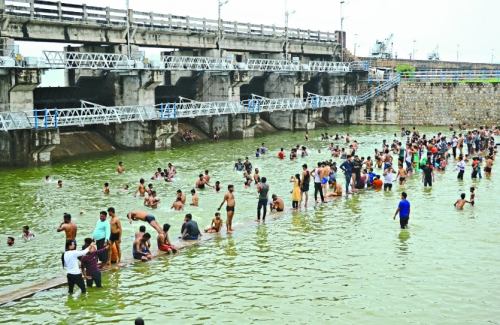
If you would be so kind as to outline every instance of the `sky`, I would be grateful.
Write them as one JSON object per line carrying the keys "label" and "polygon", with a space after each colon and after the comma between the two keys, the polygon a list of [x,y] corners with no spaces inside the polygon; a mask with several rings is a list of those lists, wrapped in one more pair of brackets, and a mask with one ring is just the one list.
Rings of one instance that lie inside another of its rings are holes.
{"label": "sky", "polygon": [[[409,58],[414,50],[414,59],[426,59],[429,54],[437,48],[441,60],[460,61],[500,63],[500,24],[498,18],[500,11],[500,0],[345,0],[343,5],[344,29],[347,34],[347,47],[352,53],[356,43],[356,56],[369,56],[376,40],[383,40],[393,33],[393,49],[398,58]],[[222,8],[222,19],[261,24],[284,26],[285,14],[285,6],[290,11],[289,26],[306,29],[328,31],[340,30],[340,0],[230,0]],[[186,16],[217,19],[217,0],[129,0],[131,9],[149,12],[168,13]],[[126,0],[88,0],[84,1],[64,0],[65,2],[126,9]],[[21,52],[29,52],[31,56],[41,55],[41,45],[21,43]],[[44,44],[44,49],[62,50],[63,44]],[[152,56],[156,56],[160,51],[148,50]]]}

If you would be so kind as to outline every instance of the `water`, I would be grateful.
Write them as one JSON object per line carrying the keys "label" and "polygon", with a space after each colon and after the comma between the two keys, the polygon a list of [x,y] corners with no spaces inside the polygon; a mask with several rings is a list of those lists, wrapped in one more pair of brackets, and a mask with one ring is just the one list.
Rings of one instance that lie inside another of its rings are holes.
{"label": "water", "polygon": [[[400,231],[398,221],[392,219],[402,189],[397,184],[390,193],[368,191],[348,199],[342,198],[323,206],[286,214],[259,227],[254,224],[256,201],[255,187],[244,189],[242,176],[232,170],[235,159],[248,155],[264,177],[268,177],[272,192],[284,197],[287,207],[291,205],[289,179],[305,161],[310,165],[327,156],[324,142],[319,142],[319,130],[311,133],[311,156],[294,162],[279,161],[274,156],[282,145],[287,148],[303,141],[303,133],[279,133],[256,139],[194,145],[163,152],[122,153],[89,160],[79,159],[44,167],[0,171],[3,186],[0,190],[0,232],[2,240],[13,233],[17,238],[15,247],[4,247],[0,260],[0,291],[11,290],[45,278],[64,275],[59,259],[65,236],[55,231],[65,211],[71,213],[79,227],[79,241],[90,234],[101,210],[114,205],[125,229],[122,244],[125,258],[130,256],[133,235],[140,224],[125,222],[126,211],[133,208],[142,208],[142,200],[118,191],[126,182],[134,189],[139,177],[149,178],[157,167],[172,162],[177,166],[178,176],[173,184],[153,182],[162,202],[154,213],[161,222],[171,223],[170,238],[177,236],[184,214],[191,211],[201,227],[208,225],[223,196],[210,190],[201,191],[199,208],[187,207],[185,212],[172,212],[169,208],[179,187],[187,192],[193,187],[197,174],[206,168],[211,171],[212,181],[221,180],[224,190],[229,182],[236,185],[235,235],[221,236],[186,250],[176,257],[165,257],[103,274],[104,290],[90,289],[86,297],[68,297],[66,287],[51,290],[2,307],[0,323],[51,324],[130,323],[139,315],[149,323],[299,323],[498,323],[500,318],[500,266],[498,202],[500,168],[495,164],[492,179],[457,181],[452,167],[444,174],[437,174],[433,190],[424,188],[416,175],[404,187],[413,206],[409,231]],[[344,127],[329,130],[329,134],[350,132],[361,143],[360,153],[366,156],[385,139],[390,141],[396,129],[389,127]],[[476,205],[457,212],[452,206],[461,192],[467,192],[471,185],[477,186]],[[37,236],[35,240],[25,243],[19,238],[21,227],[28,223]],[[273,153],[259,159],[253,158],[253,151],[264,141]],[[64,189],[56,189],[55,183],[45,184],[41,179],[47,174],[64,180]],[[114,173],[118,160],[124,160],[127,170],[123,176]],[[102,183],[111,182],[112,195],[102,195]]]}

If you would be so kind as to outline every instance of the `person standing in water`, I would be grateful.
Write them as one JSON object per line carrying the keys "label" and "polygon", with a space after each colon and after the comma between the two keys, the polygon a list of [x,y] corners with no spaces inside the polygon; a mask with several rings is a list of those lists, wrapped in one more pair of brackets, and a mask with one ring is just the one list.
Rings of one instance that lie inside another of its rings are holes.
{"label": "person standing in water", "polygon": [[402,191],[401,196],[401,200],[395,213],[393,219],[394,220],[399,213],[400,222],[400,226],[402,230],[408,227],[408,223],[410,215],[410,203],[407,199],[407,193]]}
{"label": "person standing in water", "polygon": [[109,215],[111,216],[110,225],[111,229],[111,233],[109,239],[109,240],[108,265],[112,264],[111,263],[112,248],[114,244],[117,251],[117,259],[116,264],[120,263],[121,259],[121,250],[120,245],[121,241],[122,229],[121,223],[118,217],[115,212],[115,210],[112,206],[107,209]]}
{"label": "person standing in water", "polygon": [[306,209],[308,201],[308,196],[310,181],[311,175],[308,169],[307,163],[302,166],[303,170],[302,174],[301,191],[301,202],[304,201],[304,206]]}
{"label": "person standing in water", "polygon": [[65,231],[66,242],[71,241],[75,241],[75,246],[76,244],[77,226],[75,223],[71,222],[71,215],[67,213],[64,213],[63,217],[63,221],[57,229],[57,232]]}
{"label": "person standing in water", "polygon": [[301,194],[300,189],[301,187],[300,176],[301,175],[297,174],[294,176],[292,176],[290,182],[294,183],[293,184],[292,195],[292,208],[296,211],[299,207],[299,203]]}
{"label": "person standing in water", "polygon": [[87,254],[89,250],[90,246],[85,249],[86,250],[76,251],[76,240],[67,240],[65,247],[65,251],[62,256],[62,263],[64,268],[66,268],[68,285],[68,293],[73,294],[75,283],[80,289],[83,295],[86,293],[86,289],[79,264],[78,258],[83,256]]}
{"label": "person standing in water", "polygon": [[120,174],[124,173],[125,172],[125,168],[122,161],[121,160],[118,164],[117,168],[116,169],[117,173]]}
{"label": "person standing in water", "polygon": [[225,194],[223,200],[218,209],[219,212],[222,207],[226,202],[226,211],[227,215],[226,226],[226,230],[229,234],[233,231],[232,224],[233,216],[234,218],[235,206],[234,187],[235,186],[231,184],[229,185],[228,186],[228,190]]}
{"label": "person standing in water", "polygon": [[262,221],[265,222],[265,218],[267,213],[268,195],[269,190],[269,186],[267,183],[267,179],[266,177],[262,177],[260,182],[257,186],[257,190],[259,194],[258,200],[257,211],[257,222],[260,222],[261,213],[261,209],[263,210],[262,213]]}

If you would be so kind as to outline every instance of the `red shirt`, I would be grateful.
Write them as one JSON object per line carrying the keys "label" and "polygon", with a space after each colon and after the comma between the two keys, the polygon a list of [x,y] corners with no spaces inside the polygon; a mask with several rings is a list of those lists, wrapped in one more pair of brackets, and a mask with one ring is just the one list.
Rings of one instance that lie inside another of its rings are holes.
{"label": "red shirt", "polygon": [[281,150],[278,154],[278,158],[280,159],[284,159],[285,157],[285,153],[282,151]]}

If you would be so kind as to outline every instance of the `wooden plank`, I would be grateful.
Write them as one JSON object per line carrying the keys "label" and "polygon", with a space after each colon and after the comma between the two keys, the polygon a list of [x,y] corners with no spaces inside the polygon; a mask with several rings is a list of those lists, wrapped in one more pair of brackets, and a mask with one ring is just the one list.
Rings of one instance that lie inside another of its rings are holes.
{"label": "wooden plank", "polygon": [[[59,276],[54,278],[36,283],[29,286],[8,291],[0,294],[0,306],[12,302],[18,301],[22,299],[30,297],[40,292],[60,287],[67,283],[66,276]],[[173,255],[173,257],[183,250],[190,247],[222,236],[222,233],[217,234],[209,233],[203,233],[203,235],[198,241],[190,241],[179,240],[173,244],[177,248],[178,253]],[[120,263],[120,268],[128,267],[137,263],[145,263],[143,262],[129,257]],[[284,216],[286,212],[278,212],[269,215],[268,223],[278,219]],[[251,221],[244,223],[240,226],[239,231],[245,230],[245,228],[249,228],[253,225],[256,225],[254,221]],[[172,255],[165,252],[159,251],[152,257],[155,258]],[[100,271],[105,272],[118,267],[113,264],[110,268],[105,267]]]}

